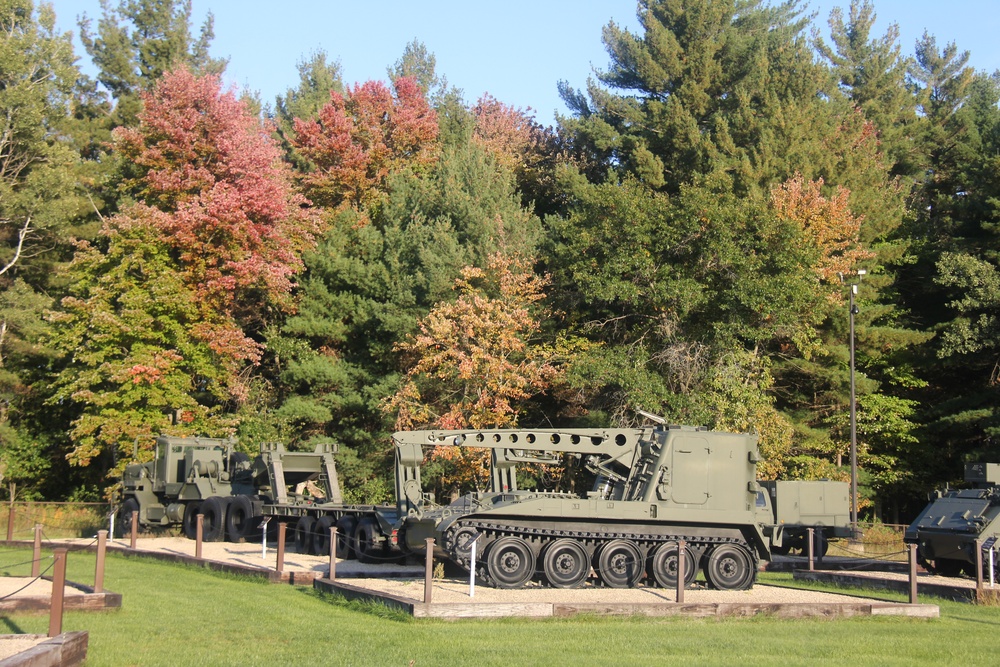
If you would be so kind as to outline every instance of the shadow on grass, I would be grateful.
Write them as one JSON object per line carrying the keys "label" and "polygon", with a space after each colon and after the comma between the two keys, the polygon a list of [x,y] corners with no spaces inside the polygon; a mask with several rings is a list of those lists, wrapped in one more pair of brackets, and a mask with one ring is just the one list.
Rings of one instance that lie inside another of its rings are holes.
{"label": "shadow on grass", "polygon": [[2,623],[2,627],[7,629],[9,631],[2,634],[25,634],[25,631],[16,623],[8,617],[0,617],[0,623]]}
{"label": "shadow on grass", "polygon": [[380,601],[368,600],[349,600],[340,594],[320,591],[309,588],[301,588],[302,594],[346,610],[364,613],[383,619],[403,623],[410,623],[415,621],[411,615],[401,610],[390,607]]}

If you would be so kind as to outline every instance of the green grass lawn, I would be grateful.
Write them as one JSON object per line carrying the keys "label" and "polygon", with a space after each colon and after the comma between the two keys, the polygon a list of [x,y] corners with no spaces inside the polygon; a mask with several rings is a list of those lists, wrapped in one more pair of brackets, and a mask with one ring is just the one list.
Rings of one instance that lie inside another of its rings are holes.
{"label": "green grass lawn", "polygon": [[[66,612],[63,629],[90,632],[88,665],[401,665],[465,665],[511,667],[526,665],[869,665],[991,665],[997,662],[995,634],[1000,628],[1000,608],[948,602],[932,598],[921,600],[941,605],[940,620],[874,617],[835,620],[715,619],[577,617],[573,619],[440,621],[415,620],[377,605],[350,603],[306,589],[265,583],[195,568],[109,554],[105,587],[123,595],[122,609],[105,612]],[[16,614],[1,618],[5,633],[46,633],[48,614]],[[93,583],[94,554],[70,553],[67,578],[82,583]],[[30,549],[0,549],[0,575],[27,576],[31,565],[3,566],[30,559]],[[791,575],[765,574],[768,583],[791,584]],[[879,592],[871,596],[900,600],[902,596]]]}

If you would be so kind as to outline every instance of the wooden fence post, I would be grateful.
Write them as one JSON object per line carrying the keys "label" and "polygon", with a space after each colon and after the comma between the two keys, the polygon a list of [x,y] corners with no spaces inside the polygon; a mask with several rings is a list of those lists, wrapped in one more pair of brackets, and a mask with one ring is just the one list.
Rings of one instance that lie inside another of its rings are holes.
{"label": "wooden fence post", "polygon": [[424,603],[429,605],[432,600],[433,569],[434,565],[434,546],[435,542],[433,538],[426,538],[425,542],[426,546],[425,569]]}
{"label": "wooden fence post", "polygon": [[8,519],[7,534],[7,542],[11,542],[13,539],[15,519],[16,515],[14,502],[12,500],[9,507]]}
{"label": "wooden fence post", "polygon": [[48,637],[54,637],[61,634],[64,602],[64,592],[66,572],[66,566],[67,548],[58,548],[53,551],[55,560],[52,583],[49,630]]}
{"label": "wooden fence post", "polygon": [[276,571],[279,575],[283,572],[285,549],[285,544],[287,528],[287,524],[283,522],[279,522],[278,527],[277,553],[276,564]]}
{"label": "wooden fence post", "polygon": [[39,577],[40,573],[41,547],[41,537],[42,527],[40,524],[36,524],[34,528],[34,537],[32,565],[31,577],[35,578]]}
{"label": "wooden fence post", "polygon": [[106,546],[108,534],[108,530],[100,530],[98,533],[98,542],[95,571],[94,590],[95,594],[103,592],[104,580],[104,575],[106,552]]}

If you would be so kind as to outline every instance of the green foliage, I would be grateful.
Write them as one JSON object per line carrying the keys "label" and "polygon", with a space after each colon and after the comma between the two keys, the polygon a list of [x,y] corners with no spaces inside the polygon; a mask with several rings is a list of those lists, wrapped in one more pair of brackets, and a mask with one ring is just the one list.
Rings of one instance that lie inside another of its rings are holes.
{"label": "green foliage", "polygon": [[[192,334],[203,313],[194,294],[184,283],[164,241],[147,219],[122,217],[115,228],[107,230],[107,251],[82,247],[69,270],[74,282],[70,295],[63,300],[61,311],[53,314],[52,346],[66,354],[66,366],[54,379],[50,403],[75,405],[71,434],[73,446],[66,456],[77,466],[97,466],[102,473],[120,472],[136,438],[153,433],[223,435],[233,424],[218,410],[227,393],[227,380],[222,365],[207,343]],[[123,462],[114,468],[118,454]]]}
{"label": "green foliage", "polygon": [[116,6],[112,0],[101,0],[102,15],[95,33],[91,31],[91,19],[85,15],[80,19],[80,36],[85,49],[99,70],[97,80],[116,102],[114,125],[128,125],[134,123],[140,108],[139,92],[151,89],[159,77],[170,70],[184,65],[199,74],[220,74],[225,68],[227,60],[210,58],[208,51],[214,35],[214,19],[209,12],[196,40],[191,34],[191,0],[120,0]]}

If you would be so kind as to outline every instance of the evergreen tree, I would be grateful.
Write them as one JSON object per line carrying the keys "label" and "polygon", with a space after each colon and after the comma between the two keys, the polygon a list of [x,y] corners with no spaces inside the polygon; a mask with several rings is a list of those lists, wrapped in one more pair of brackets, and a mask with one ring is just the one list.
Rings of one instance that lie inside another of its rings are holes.
{"label": "evergreen tree", "polygon": [[915,167],[911,136],[916,118],[915,110],[916,100],[907,85],[906,75],[911,65],[910,60],[901,56],[898,25],[892,23],[881,38],[871,38],[871,30],[877,17],[870,0],[852,0],[849,10],[849,19],[845,22],[841,8],[833,8],[829,18],[832,46],[827,45],[816,32],[814,42],[817,50],[830,64],[844,94],[875,124],[895,174],[912,174]]}
{"label": "evergreen tree", "polygon": [[91,19],[85,15],[80,19],[80,36],[85,49],[99,70],[97,80],[116,102],[112,126],[133,124],[140,109],[140,93],[152,88],[157,79],[169,70],[183,66],[198,74],[221,74],[228,60],[210,58],[209,48],[214,35],[214,17],[209,13],[196,39],[191,34],[191,0],[120,0],[115,7],[112,0],[101,0],[102,15],[95,34],[91,28]]}

